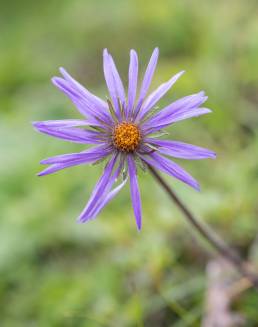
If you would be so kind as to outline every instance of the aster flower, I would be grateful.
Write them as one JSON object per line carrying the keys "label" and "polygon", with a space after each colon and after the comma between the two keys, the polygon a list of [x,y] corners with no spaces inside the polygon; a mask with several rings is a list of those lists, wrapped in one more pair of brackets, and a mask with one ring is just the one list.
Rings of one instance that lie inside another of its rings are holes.
{"label": "aster flower", "polygon": [[[150,166],[163,172],[187,184],[199,191],[199,183],[182,168],[167,157],[186,159],[195,159],[215,158],[215,153],[203,148],[177,141],[158,139],[156,134],[177,121],[210,113],[210,109],[201,107],[207,98],[203,91],[180,99],[171,103],[159,111],[155,110],[155,106],[158,102],[185,71],[180,72],[154,90],[151,94],[147,95],[158,60],[158,48],[155,48],[149,62],[137,98],[138,68],[138,59],[137,54],[134,50],[130,50],[130,60],[128,76],[128,94],[126,92],[114,62],[111,56],[105,48],[103,55],[104,74],[110,98],[104,101],[90,92],[69,75],[62,67],[60,71],[63,77],[56,77],[52,79],[53,84],[70,98],[84,118],[35,122],[33,124],[37,131],[65,140],[77,143],[94,145],[92,147],[82,152],[59,155],[41,161],[41,164],[50,165],[37,175],[42,176],[76,165],[97,163],[105,159],[107,160],[103,173],[96,185],[86,206],[77,220],[83,223],[96,217],[107,203],[120,191],[129,179],[132,202],[137,228],[141,229],[142,214],[137,172],[138,167]],[[121,175],[122,182],[116,186],[116,183]]]}

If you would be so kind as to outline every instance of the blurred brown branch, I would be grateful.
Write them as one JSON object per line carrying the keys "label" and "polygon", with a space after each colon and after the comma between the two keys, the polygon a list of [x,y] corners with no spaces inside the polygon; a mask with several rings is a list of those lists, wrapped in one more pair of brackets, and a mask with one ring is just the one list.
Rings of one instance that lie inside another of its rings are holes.
{"label": "blurred brown branch", "polygon": [[231,310],[231,305],[235,297],[239,295],[243,291],[250,286],[250,282],[245,278],[241,279],[236,282],[233,281],[234,276],[231,265],[220,256],[219,258],[209,261],[207,267],[207,291],[205,303],[205,315],[202,323],[202,327],[233,327],[231,326],[237,327],[244,326],[245,322],[244,317],[236,313]]}

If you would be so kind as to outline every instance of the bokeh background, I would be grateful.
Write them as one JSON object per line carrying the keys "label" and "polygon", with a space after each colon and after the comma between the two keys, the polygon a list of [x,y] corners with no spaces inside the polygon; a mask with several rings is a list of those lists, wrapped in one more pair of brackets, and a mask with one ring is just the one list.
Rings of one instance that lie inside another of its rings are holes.
{"label": "bokeh background", "polygon": [[[132,0],[80,0],[10,1],[0,0],[0,9],[0,229],[0,326],[200,326],[204,314],[207,286],[206,265],[214,253],[207,243],[199,238],[149,174],[139,173],[143,207],[143,231],[137,232],[132,211],[128,186],[110,203],[96,220],[83,225],[77,224],[75,219],[83,208],[104,165],[75,167],[43,178],[36,177],[41,159],[53,155],[83,150],[83,146],[69,143],[36,133],[32,128],[31,121],[80,117],[73,105],[50,82],[51,77],[58,74],[58,67],[63,66],[76,78],[99,96],[105,97],[107,93],[102,72],[102,51],[106,46],[113,55],[123,78],[126,82],[130,48],[137,49],[140,59],[140,70],[142,74],[154,46],[160,47],[160,60],[152,85],[152,89],[183,68],[187,71],[159,105],[165,105],[179,97],[204,89],[210,97],[206,106],[213,109],[213,114],[179,123],[169,129],[171,138],[214,149],[218,155],[217,160],[188,162],[183,160],[177,161],[201,182],[202,192],[198,193],[171,178],[165,177],[193,212],[210,224],[230,244],[244,256],[254,260],[257,255],[257,244],[253,243],[257,236],[258,152],[258,4],[256,0],[241,1],[183,0],[178,1]],[[249,289],[242,292],[233,303],[233,309],[246,318],[246,326],[258,326],[258,294]]]}

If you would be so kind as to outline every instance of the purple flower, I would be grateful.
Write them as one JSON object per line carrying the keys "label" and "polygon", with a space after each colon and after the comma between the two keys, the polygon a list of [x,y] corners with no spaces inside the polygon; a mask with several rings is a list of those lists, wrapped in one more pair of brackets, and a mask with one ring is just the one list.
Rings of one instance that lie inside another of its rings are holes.
{"label": "purple flower", "polygon": [[[61,139],[84,144],[94,144],[91,148],[81,152],[54,156],[40,162],[49,166],[37,175],[42,176],[76,165],[94,163],[107,159],[103,174],[98,181],[86,206],[78,218],[79,222],[85,222],[96,217],[102,209],[123,187],[129,177],[132,202],[137,226],[140,231],[142,218],[140,194],[137,176],[137,169],[138,165],[144,168],[148,165],[178,179],[199,191],[199,185],[197,181],[178,165],[167,157],[172,157],[186,159],[193,159],[216,158],[215,152],[189,144],[170,140],[157,139],[157,133],[164,128],[178,121],[208,113],[212,111],[200,106],[208,99],[203,92],[184,97],[170,104],[158,112],[153,108],[184,72],[180,72],[161,85],[157,89],[147,96],[158,58],[158,47],[153,52],[148,65],[137,98],[138,68],[138,60],[137,53],[132,49],[130,53],[130,62],[128,76],[128,94],[126,94],[124,87],[112,57],[105,48],[103,55],[104,74],[110,97],[106,102],[91,93],[75,80],[63,68],[59,69],[63,77],[56,77],[52,79],[53,84],[68,96],[75,105],[84,118],[71,120],[57,120],[38,122],[34,122],[34,126],[38,131]],[[119,185],[115,186],[116,182],[121,175],[123,179]]]}

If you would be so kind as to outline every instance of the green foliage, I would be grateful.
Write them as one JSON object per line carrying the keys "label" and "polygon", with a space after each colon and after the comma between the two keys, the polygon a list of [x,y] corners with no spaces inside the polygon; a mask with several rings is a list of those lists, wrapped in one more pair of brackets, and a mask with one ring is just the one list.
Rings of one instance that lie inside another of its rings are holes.
{"label": "green foliage", "polygon": [[[113,53],[125,80],[127,73],[129,48],[135,48],[139,53],[142,73],[153,47],[159,46],[161,52],[159,65],[153,84],[153,88],[180,70],[186,69],[186,73],[159,106],[180,97],[204,89],[210,97],[206,105],[214,110],[213,115],[180,123],[170,129],[170,137],[213,149],[218,153],[217,161],[188,162],[178,161],[200,181],[203,191],[199,194],[172,179],[168,180],[188,205],[217,229],[226,240],[246,254],[257,233],[258,155],[258,113],[257,109],[258,67],[258,40],[257,1],[205,1],[103,0],[99,1],[87,0],[1,1],[0,20],[1,35],[0,52],[0,214],[0,314],[1,326],[190,326],[199,326],[202,315],[205,290],[205,251],[210,249],[204,241],[198,245],[189,226],[148,174],[139,172],[144,214],[142,233],[137,232],[131,207],[128,188],[109,204],[97,219],[85,225],[76,224],[75,219],[82,209],[104,165],[77,167],[43,178],[35,177],[40,159],[56,154],[83,150],[82,146],[53,139],[36,133],[30,125],[33,120],[61,119],[79,116],[71,103],[51,85],[50,80],[60,66],[65,66],[72,75],[104,98],[107,93],[102,75],[102,49],[106,47]],[[258,295],[246,292],[244,298],[237,303],[237,308],[246,316],[249,326],[257,326]]]}

